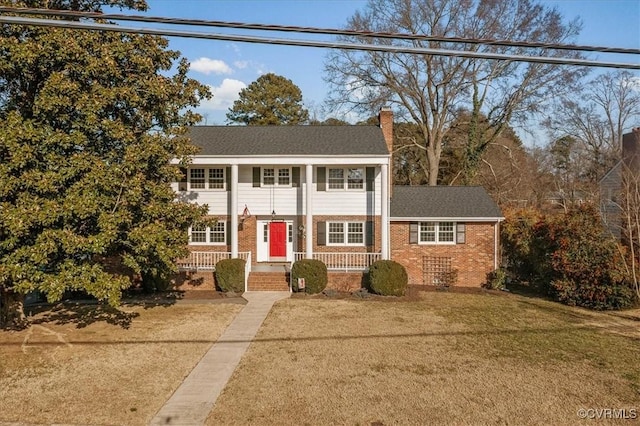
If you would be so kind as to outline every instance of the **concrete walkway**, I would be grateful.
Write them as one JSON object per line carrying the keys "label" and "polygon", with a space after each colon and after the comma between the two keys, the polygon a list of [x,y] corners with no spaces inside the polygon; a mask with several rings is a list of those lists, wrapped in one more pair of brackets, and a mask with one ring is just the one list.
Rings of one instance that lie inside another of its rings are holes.
{"label": "concrete walkway", "polygon": [[257,332],[275,302],[290,296],[290,292],[246,292],[243,296],[248,302],[243,309],[234,319],[217,341],[209,350],[152,420],[150,425],[203,425],[216,401]]}

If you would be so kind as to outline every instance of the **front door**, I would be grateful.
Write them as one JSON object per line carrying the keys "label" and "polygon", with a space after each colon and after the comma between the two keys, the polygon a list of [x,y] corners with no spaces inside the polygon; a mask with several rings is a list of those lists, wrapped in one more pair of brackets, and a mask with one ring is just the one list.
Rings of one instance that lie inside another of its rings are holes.
{"label": "front door", "polygon": [[269,254],[270,258],[280,258],[278,257],[286,258],[287,234],[287,226],[286,222],[269,222]]}

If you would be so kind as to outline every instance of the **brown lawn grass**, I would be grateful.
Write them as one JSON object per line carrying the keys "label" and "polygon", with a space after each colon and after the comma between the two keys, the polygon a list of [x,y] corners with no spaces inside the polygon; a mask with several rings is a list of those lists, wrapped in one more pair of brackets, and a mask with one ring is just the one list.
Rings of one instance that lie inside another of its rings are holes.
{"label": "brown lawn grass", "polygon": [[80,306],[72,309],[60,308],[33,316],[34,323],[29,329],[18,332],[0,331],[0,422],[128,425],[146,425],[243,306],[235,304],[180,305],[145,307],[137,306],[123,307],[121,314],[95,306]]}
{"label": "brown lawn grass", "polygon": [[[482,424],[544,425],[580,424],[576,411],[581,408],[616,408],[635,409],[640,417],[640,310],[617,313],[595,313],[533,298],[487,294],[456,294],[432,292],[421,294],[419,300],[391,302],[346,300],[292,299],[279,302],[272,311],[206,421],[209,425],[232,424],[316,425],[321,424]],[[583,424],[602,424],[593,420],[585,420]],[[627,420],[620,424],[637,424]]]}

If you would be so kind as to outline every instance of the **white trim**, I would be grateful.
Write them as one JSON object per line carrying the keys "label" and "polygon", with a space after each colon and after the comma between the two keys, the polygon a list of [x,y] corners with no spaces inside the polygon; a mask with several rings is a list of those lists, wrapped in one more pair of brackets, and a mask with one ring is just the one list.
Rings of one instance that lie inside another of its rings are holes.
{"label": "white trim", "polygon": [[[234,156],[200,155],[190,157],[190,165],[232,164],[257,166],[255,165],[273,165],[275,166],[285,164],[293,166],[300,166],[308,164],[319,166],[342,165],[346,166],[351,165],[372,166],[376,165],[389,164],[390,159],[389,155],[379,156],[373,155],[331,156],[333,155],[313,156],[276,156],[272,155]],[[180,164],[179,159],[172,159],[171,164]]]}
{"label": "white trim", "polygon": [[381,247],[382,259],[389,260],[391,257],[389,222],[389,211],[390,203],[389,190],[390,186],[389,171],[388,165],[384,164],[381,167],[381,189],[380,193],[381,201]]}
{"label": "white trim", "polygon": [[[197,167],[187,167],[187,191],[223,192],[227,191],[227,185],[226,166],[222,165],[213,165],[207,166],[201,165]],[[222,188],[209,188],[209,180],[210,170],[214,170],[212,169],[222,170]],[[191,188],[191,176],[192,170],[204,170],[203,181],[204,179],[204,188]]]}
{"label": "white trim", "polygon": [[[424,221],[418,222],[418,245],[457,245],[457,222],[448,220],[446,221]],[[421,241],[422,230],[421,229],[422,225],[428,223],[435,223],[434,229],[435,241]],[[440,241],[440,223],[452,223],[452,231],[453,237],[452,241]]]}
{"label": "white trim", "polygon": [[228,224],[227,221],[217,221],[216,225],[220,224],[224,224],[224,229],[223,233],[224,237],[224,242],[211,242],[211,232],[213,232],[213,227],[205,226],[204,231],[199,232],[205,232],[205,242],[194,242],[191,240],[192,234],[192,226],[189,226],[188,231],[188,240],[189,238],[188,246],[226,246],[228,242],[227,239]]}
{"label": "white trim", "polygon": [[[366,180],[366,167],[357,167],[361,165],[356,165],[356,167],[327,167],[325,179],[326,187],[326,192],[365,192],[367,183]],[[362,188],[349,188],[349,170],[352,169],[361,170],[362,182]],[[331,170],[343,170],[342,183],[342,188],[330,188],[330,180]]]}
{"label": "white trim", "polygon": [[313,195],[314,191],[313,184],[313,165],[309,164],[305,164],[305,181],[306,203],[305,220],[306,218],[305,229],[305,240],[306,258],[311,259],[313,258]]}
{"label": "white trim", "polygon": [[237,258],[239,245],[238,240],[238,165],[233,164],[231,167],[230,192],[231,190],[229,208],[231,232],[230,245],[230,249],[232,258]]}
{"label": "white trim", "polygon": [[[345,246],[354,247],[362,247],[366,246],[367,238],[367,227],[365,221],[334,220],[328,221],[325,222],[326,230],[326,238],[325,245],[335,247]],[[362,224],[362,243],[348,243],[349,231],[349,224]],[[330,224],[343,224],[343,243],[330,243]]]}
{"label": "white trim", "polygon": [[[260,167],[260,182],[261,188],[290,188],[293,186],[292,183],[293,178],[292,173],[292,167],[288,166],[278,167],[272,166],[274,167]],[[274,170],[274,184],[264,184],[264,169],[270,169]],[[287,169],[289,173],[289,184],[279,184],[278,180],[279,178],[279,171]]]}
{"label": "white trim", "polygon": [[442,221],[465,222],[500,222],[504,220],[504,217],[474,217],[470,218],[460,217],[391,217],[389,221],[398,222],[438,222]]}

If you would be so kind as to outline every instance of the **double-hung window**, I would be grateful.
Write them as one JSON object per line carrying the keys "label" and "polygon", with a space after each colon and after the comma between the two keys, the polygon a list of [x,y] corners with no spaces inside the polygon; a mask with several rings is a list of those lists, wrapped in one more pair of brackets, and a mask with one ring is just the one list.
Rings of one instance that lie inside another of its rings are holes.
{"label": "double-hung window", "polygon": [[270,186],[291,187],[291,168],[262,168],[262,186]]}
{"label": "double-hung window", "polygon": [[358,191],[364,189],[364,168],[329,168],[327,179],[327,186],[329,190],[353,190]]}
{"label": "double-hung window", "polygon": [[189,171],[189,187],[192,191],[194,189],[213,190],[225,190],[225,168],[191,168]]}
{"label": "double-hung window", "polygon": [[419,222],[419,243],[424,244],[455,244],[455,226],[454,222]]}
{"label": "double-hung window", "polygon": [[189,232],[189,240],[190,244],[205,244],[222,245],[226,244],[226,221],[218,221],[214,226],[207,226],[200,224],[196,224],[190,227]]}
{"label": "double-hung window", "polygon": [[364,222],[326,222],[327,230],[327,245],[355,245],[360,246],[364,245]]}

